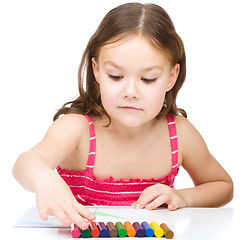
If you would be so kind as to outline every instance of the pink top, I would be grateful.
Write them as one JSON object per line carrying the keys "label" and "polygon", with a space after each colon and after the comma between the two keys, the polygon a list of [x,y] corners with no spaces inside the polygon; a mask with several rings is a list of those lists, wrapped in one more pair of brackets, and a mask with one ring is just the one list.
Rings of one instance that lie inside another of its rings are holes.
{"label": "pink top", "polygon": [[177,166],[178,160],[178,149],[176,128],[175,124],[174,117],[170,115],[167,116],[167,119],[170,136],[172,156],[172,165],[171,172],[167,175],[160,178],[142,179],[132,179],[126,180],[122,179],[116,180],[112,177],[105,179],[98,179],[93,174],[93,169],[95,162],[96,141],[93,123],[89,116],[85,115],[89,122],[90,132],[90,149],[86,169],[83,171],[69,171],[65,169],[61,169],[58,165],[57,171],[70,188],[78,202],[84,205],[98,205],[129,206],[138,199],[142,191],[146,188],[155,184],[160,183],[173,187],[174,180],[179,170]]}

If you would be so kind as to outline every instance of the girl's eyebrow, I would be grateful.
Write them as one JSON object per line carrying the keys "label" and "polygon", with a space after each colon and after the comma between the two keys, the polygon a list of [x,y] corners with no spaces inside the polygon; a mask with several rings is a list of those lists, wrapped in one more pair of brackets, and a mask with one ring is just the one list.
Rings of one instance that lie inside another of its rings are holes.
{"label": "girl's eyebrow", "polygon": [[[156,69],[163,70],[165,69],[161,66],[157,65],[152,65],[154,66],[147,67],[141,70],[144,71],[150,71]],[[118,69],[124,70],[122,69],[124,68],[120,66],[113,62],[109,60],[107,61],[106,62],[105,60],[104,65],[110,65]]]}
{"label": "girl's eyebrow", "polygon": [[115,63],[109,60],[107,61],[106,62],[105,60],[104,65],[110,65],[118,69],[124,70],[123,69],[123,68]]}

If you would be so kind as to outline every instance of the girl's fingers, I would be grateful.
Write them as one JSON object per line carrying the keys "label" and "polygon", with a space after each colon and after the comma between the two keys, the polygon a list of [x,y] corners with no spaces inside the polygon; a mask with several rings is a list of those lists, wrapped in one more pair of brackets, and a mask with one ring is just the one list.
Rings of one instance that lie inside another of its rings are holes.
{"label": "girl's fingers", "polygon": [[159,184],[161,185],[155,184],[157,185],[154,185],[145,189],[141,194],[138,200],[134,203],[133,204],[134,207],[138,209],[141,208],[145,207],[147,204],[151,202],[155,199],[162,194],[163,185]]}
{"label": "girl's fingers", "polygon": [[76,205],[75,203],[75,208],[79,214],[83,216],[85,218],[90,221],[94,221],[96,217],[95,214],[90,211],[82,205],[78,203]]}
{"label": "girl's fingers", "polygon": [[89,222],[84,219],[83,216],[84,216],[83,214],[79,214],[77,210],[73,207],[73,206],[69,208],[66,212],[66,213],[70,220],[80,228],[83,230],[88,228],[89,224]]}
{"label": "girl's fingers", "polygon": [[175,204],[171,203],[168,205],[168,209],[172,211],[177,209],[178,208]]}
{"label": "girl's fingers", "polygon": [[[61,206],[57,204],[53,207],[49,207],[45,204],[38,202],[37,206],[39,211],[40,218],[45,221],[46,220],[48,220],[48,215],[50,215],[54,216],[65,226],[69,226],[72,224],[70,223],[75,223],[77,225],[82,229],[87,229],[88,227],[89,221],[93,221],[96,217],[95,215],[86,208],[80,204],[76,202],[69,204],[65,206]],[[85,219],[89,220],[87,221],[85,220]]]}
{"label": "girl's fingers", "polygon": [[44,221],[48,220],[48,210],[47,206],[46,206],[42,204],[37,201],[36,205],[37,205],[38,210],[40,218]]}
{"label": "girl's fingers", "polygon": [[40,218],[44,221],[47,221],[48,219],[48,212],[47,208],[42,208],[40,209],[39,210],[39,214]]}
{"label": "girl's fingers", "polygon": [[138,209],[144,208],[147,204],[153,201],[158,195],[157,194],[151,195],[153,194],[149,195],[145,197],[143,197],[139,199],[138,200],[134,205],[135,208]]}
{"label": "girl's fingers", "polygon": [[67,215],[65,213],[60,207],[55,207],[57,208],[53,209],[53,215],[65,226],[70,226],[72,222],[71,221]]}
{"label": "girl's fingers", "polygon": [[153,201],[149,203],[144,207],[148,210],[151,210],[156,208],[166,203],[167,205],[170,201],[171,203],[171,200],[167,194],[162,194],[164,195],[161,195],[153,200]]}

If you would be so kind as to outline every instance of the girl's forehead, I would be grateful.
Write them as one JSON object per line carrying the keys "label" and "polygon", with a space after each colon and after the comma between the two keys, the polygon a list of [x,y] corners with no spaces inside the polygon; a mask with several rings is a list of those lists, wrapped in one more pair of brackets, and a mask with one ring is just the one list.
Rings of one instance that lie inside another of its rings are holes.
{"label": "girl's forehead", "polygon": [[101,49],[106,50],[110,50],[119,48],[121,49],[125,49],[128,47],[132,47],[141,46],[141,44],[144,48],[145,46],[151,49],[159,51],[155,48],[147,38],[140,34],[136,35],[131,35],[111,40],[102,46]]}
{"label": "girl's forehead", "polygon": [[104,45],[100,48],[98,61],[100,61],[105,62],[110,60],[111,59],[116,59],[125,60],[128,62],[131,60],[141,61],[148,62],[161,63],[166,64],[164,63],[170,64],[167,55],[163,49],[156,48],[147,38],[141,35],[136,35],[134,36],[128,36],[115,41],[115,40],[108,43]]}

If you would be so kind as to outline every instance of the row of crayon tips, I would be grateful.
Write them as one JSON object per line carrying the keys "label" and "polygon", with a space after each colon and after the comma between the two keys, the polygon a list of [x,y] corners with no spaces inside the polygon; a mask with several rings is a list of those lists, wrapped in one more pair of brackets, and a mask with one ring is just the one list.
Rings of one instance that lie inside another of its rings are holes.
{"label": "row of crayon tips", "polygon": [[137,236],[138,237],[152,237],[154,236],[159,238],[163,236],[168,239],[173,239],[174,235],[173,231],[164,223],[159,225],[155,222],[147,223],[149,222],[144,221],[140,224],[139,222],[134,222],[132,225],[128,220],[122,224],[121,222],[116,222],[115,224],[112,222],[107,222],[107,225],[103,222],[90,222],[88,229],[84,230],[79,229],[76,225],[72,224],[71,227],[71,237],[76,238],[84,237],[82,238],[97,237],[133,237]]}

